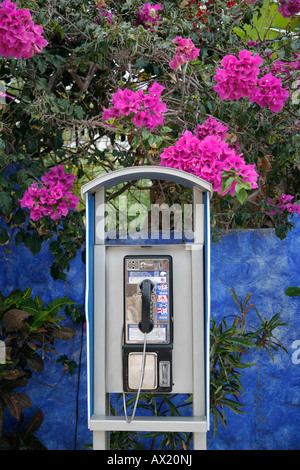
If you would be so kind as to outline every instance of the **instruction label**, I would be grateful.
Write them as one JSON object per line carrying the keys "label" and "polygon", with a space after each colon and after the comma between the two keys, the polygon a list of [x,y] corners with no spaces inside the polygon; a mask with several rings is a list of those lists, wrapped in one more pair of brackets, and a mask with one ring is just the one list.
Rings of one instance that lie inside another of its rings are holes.
{"label": "instruction label", "polygon": [[155,290],[157,299],[157,321],[168,321],[169,317],[169,306],[167,276],[167,271],[128,271],[128,284],[140,284],[144,279],[148,279],[152,281],[155,285]]}
{"label": "instruction label", "polygon": [[[167,325],[163,324],[164,325],[155,325],[151,332],[147,334],[147,343],[152,342],[157,343],[162,342],[166,342],[167,338]],[[138,325],[129,324],[128,327],[128,340],[137,342],[140,341],[142,342],[144,337],[143,333],[139,329]]]}

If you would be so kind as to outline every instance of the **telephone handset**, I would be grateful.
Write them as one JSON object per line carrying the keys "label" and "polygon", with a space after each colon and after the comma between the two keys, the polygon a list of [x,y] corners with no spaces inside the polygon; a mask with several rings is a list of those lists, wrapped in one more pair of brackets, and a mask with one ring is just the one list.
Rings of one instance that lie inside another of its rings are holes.
{"label": "telephone handset", "polygon": [[139,323],[139,328],[142,333],[148,333],[152,330],[154,325],[153,321],[150,317],[151,313],[151,296],[154,286],[154,284],[150,280],[146,279],[140,283],[140,288],[142,295],[142,303],[141,320]]}
{"label": "telephone handset", "polygon": [[123,354],[123,390],[127,392],[145,391],[160,392],[172,392],[172,359],[173,337],[172,286],[172,260],[171,256],[156,255],[158,256],[142,255],[144,256],[125,256],[124,261],[124,331]]}

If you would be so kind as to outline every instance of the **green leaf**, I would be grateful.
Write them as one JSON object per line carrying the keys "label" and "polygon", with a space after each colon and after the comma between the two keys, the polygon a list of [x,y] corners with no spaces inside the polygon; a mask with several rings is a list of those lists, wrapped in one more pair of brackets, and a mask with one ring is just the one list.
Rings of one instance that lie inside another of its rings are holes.
{"label": "green leaf", "polygon": [[29,240],[29,248],[33,255],[35,255],[39,253],[41,249],[42,241],[40,237],[39,237],[37,233],[33,233],[30,239]]}
{"label": "green leaf", "polygon": [[23,242],[23,231],[20,231],[16,234],[15,239],[15,243],[16,247],[20,245],[19,244]]}
{"label": "green leaf", "polygon": [[25,222],[26,218],[26,214],[21,210],[17,210],[13,215],[12,217],[12,221],[13,221],[15,225],[21,225]]}
{"label": "green leaf", "polygon": [[288,228],[283,224],[277,224],[275,228],[275,235],[281,240],[285,239],[287,237],[288,233]]}
{"label": "green leaf", "polygon": [[21,303],[22,309],[27,312],[31,313],[33,315],[38,314],[40,311],[39,304],[30,297],[22,302]]}
{"label": "green leaf", "polygon": [[75,105],[74,108],[74,113],[77,119],[81,119],[80,120],[84,118],[84,113],[85,115],[83,108],[81,106]]}
{"label": "green leaf", "polygon": [[0,156],[1,156],[5,149],[5,141],[1,139],[0,140]]}
{"label": "green leaf", "polygon": [[9,234],[7,230],[4,227],[0,227],[0,245],[3,244],[3,245],[6,244],[9,240]]}
{"label": "green leaf", "polygon": [[36,311],[29,320],[28,324],[30,328],[32,331],[36,331],[39,327],[40,328],[44,321],[46,321],[46,320],[49,315],[48,311]]}
{"label": "green leaf", "polygon": [[76,303],[67,298],[56,298],[58,299],[54,299],[48,304],[47,308],[47,312],[49,316],[52,316],[59,312],[60,309],[64,307],[68,304],[74,304]]}
{"label": "green leaf", "polygon": [[239,308],[239,309],[242,313],[242,302],[240,297],[238,296],[237,295],[230,286],[228,286],[229,290],[230,290],[231,294]]}
{"label": "green leaf", "polygon": [[227,179],[222,179],[222,192],[227,190],[231,185],[234,181],[235,179],[236,178],[232,176]]}
{"label": "green leaf", "polygon": [[173,132],[172,131],[172,129],[171,128],[167,126],[163,126],[161,129],[161,133],[164,134]]}
{"label": "green leaf", "polygon": [[240,128],[243,129],[248,123],[250,119],[250,113],[245,113],[247,112],[240,114],[237,119],[237,122]]}
{"label": "green leaf", "polygon": [[150,129],[143,128],[145,129],[142,130],[142,134],[143,140],[148,140],[149,136],[150,138],[151,133]]}
{"label": "green leaf", "polygon": [[238,200],[241,204],[243,204],[247,198],[247,193],[245,189],[243,188],[239,190],[240,191],[236,193],[236,196]]}
{"label": "green leaf", "polygon": [[44,73],[45,72],[47,67],[47,63],[45,59],[42,57],[40,57],[38,63],[38,67],[41,73]]}
{"label": "green leaf", "polygon": [[68,373],[71,375],[69,376],[73,376],[77,367],[77,363],[74,361],[68,361],[67,363],[67,367]]}
{"label": "green leaf", "polygon": [[298,287],[294,287],[292,286],[285,289],[285,294],[288,296],[293,297],[300,296],[300,288]]}
{"label": "green leaf", "polygon": [[8,192],[2,191],[0,193],[0,213],[2,212],[5,216],[9,216],[12,210],[12,198]]}
{"label": "green leaf", "polygon": [[140,140],[138,135],[135,135],[132,142],[132,146],[135,150],[138,146],[139,148],[140,142]]}
{"label": "green leaf", "polygon": [[38,308],[42,309],[44,308],[44,304],[42,299],[36,294],[35,299],[36,304],[37,302]]}

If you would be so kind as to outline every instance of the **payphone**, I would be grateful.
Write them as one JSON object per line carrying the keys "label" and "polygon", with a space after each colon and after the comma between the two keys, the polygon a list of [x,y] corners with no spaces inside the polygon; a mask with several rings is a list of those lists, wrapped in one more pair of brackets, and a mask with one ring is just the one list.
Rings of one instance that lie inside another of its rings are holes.
{"label": "payphone", "polygon": [[[206,449],[206,433],[209,428],[209,343],[210,321],[210,198],[212,191],[211,185],[202,179],[177,169],[152,166],[137,166],[117,170],[96,178],[82,187],[82,194],[86,202],[86,292],[87,354],[88,414],[89,429],[93,431],[93,449],[109,449],[109,431],[123,431],[192,432],[194,449]],[[147,240],[141,239],[107,239],[105,218],[106,214],[106,189],[131,180],[146,180],[169,180],[192,189],[193,201],[193,239],[188,242],[182,239]],[[134,416],[140,392],[160,393],[193,394],[193,416]],[[109,412],[109,402],[111,394],[132,394],[135,399],[134,408],[129,417],[125,405],[123,414],[111,416]]]}
{"label": "payphone", "polygon": [[172,283],[172,256],[144,256],[124,256],[124,332],[123,355],[123,369],[124,391],[137,391],[139,387],[138,373],[141,369],[143,352],[143,342],[146,341],[147,347],[147,352],[145,352],[144,379],[141,385],[141,391],[172,392],[172,358],[173,338]]}

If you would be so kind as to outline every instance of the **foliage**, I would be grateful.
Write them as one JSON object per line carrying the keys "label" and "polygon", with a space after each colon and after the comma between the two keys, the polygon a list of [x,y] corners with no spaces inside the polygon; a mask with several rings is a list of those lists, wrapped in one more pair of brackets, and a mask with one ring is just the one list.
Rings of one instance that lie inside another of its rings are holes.
{"label": "foliage", "polygon": [[18,435],[23,443],[41,423],[41,415],[37,411],[25,430],[18,434],[9,432],[3,428],[3,421],[5,408],[19,423],[15,431],[19,431],[24,422],[23,411],[32,405],[28,394],[17,389],[26,387],[33,372],[38,373],[42,372],[44,367],[44,358],[51,354],[57,354],[54,345],[55,339],[66,340],[73,338],[75,333],[72,329],[61,325],[62,317],[58,316],[59,311],[65,306],[73,303],[67,298],[58,298],[51,301],[48,305],[44,305],[42,299],[37,295],[32,299],[32,289],[28,288],[24,291],[15,291],[6,297],[0,294],[0,339],[5,345],[6,358],[0,364],[0,441],[3,433],[4,445],[11,441],[11,446],[16,446]]}
{"label": "foliage", "polygon": [[[219,191],[215,191],[211,202],[212,238],[214,242],[230,228],[250,228],[273,227],[277,236],[282,240],[294,226],[289,210],[282,211],[269,203],[284,194],[299,199],[299,121],[299,16],[290,13],[293,1],[279,5],[271,0],[243,1],[209,0],[203,3],[193,0],[167,0],[149,7],[136,0],[50,0],[20,0],[17,7],[31,11],[22,13],[36,33],[36,37],[27,35],[22,47],[18,33],[23,25],[15,18],[17,29],[12,32],[6,29],[1,34],[13,39],[18,54],[7,49],[7,41],[0,43],[3,55],[0,59],[1,100],[0,111],[0,245],[4,246],[6,262],[12,249],[22,244],[36,256],[45,242],[53,258],[50,272],[53,279],[66,280],[71,261],[79,252],[85,262],[84,200],[76,207],[81,185],[98,175],[122,167],[159,164],[166,149],[174,147],[183,134],[189,136],[212,118],[226,130],[222,147],[242,155],[246,167],[260,174],[256,185],[222,168]],[[224,406],[229,406],[237,412],[241,411],[237,398],[241,390],[237,369],[243,366],[242,357],[253,347],[265,347],[269,353],[282,346],[273,338],[273,328],[281,325],[279,317],[274,316],[269,322],[260,318],[261,326],[246,334],[246,311],[242,305],[240,315],[230,327],[225,320],[212,324],[213,369],[214,391],[212,407],[216,419],[225,424]],[[59,307],[59,299],[53,300],[52,308],[41,306],[39,298],[31,299],[30,294],[23,301],[15,293],[3,300],[2,326],[14,324],[18,332],[6,331],[18,354],[26,354],[16,365],[16,378],[7,380],[7,370],[1,379],[14,394],[14,383],[25,383],[31,369],[43,367],[35,348],[39,344],[52,350],[53,341],[61,332],[49,309]],[[259,62],[260,82],[256,82],[257,72],[239,98],[221,93],[218,69],[227,61],[233,63],[245,50]],[[126,190],[134,200],[146,191],[150,203],[189,203],[190,192],[172,183],[154,182],[150,185],[144,182],[128,182],[111,191],[108,199],[113,202]],[[145,126],[145,114],[138,116],[130,109],[104,120],[106,110],[111,110],[114,97],[125,93],[137,97],[149,92],[155,83],[161,91],[160,114],[155,116],[153,104],[145,97],[143,112],[152,118],[149,126]],[[74,174],[76,178],[72,194],[58,196],[58,189],[44,183],[45,175],[62,165],[67,175]],[[82,321],[82,309],[68,305],[67,309],[75,321]],[[21,404],[16,400],[5,402],[17,417],[21,416]],[[63,355],[59,360],[72,373],[75,364]],[[14,8],[8,0],[4,4],[8,15],[14,16]],[[41,197],[33,200],[27,197],[34,187]],[[280,95],[280,103],[274,106],[275,93]],[[256,86],[256,95],[250,92]]]}
{"label": "foliage", "polygon": [[[246,368],[255,364],[244,362],[244,358],[252,348],[259,350],[265,349],[269,354],[273,362],[274,360],[273,352],[281,349],[287,352],[285,348],[274,334],[274,330],[285,325],[280,317],[280,313],[275,314],[270,320],[263,319],[255,307],[253,303],[249,304],[252,294],[248,294],[243,301],[235,293],[231,288],[230,290],[239,310],[232,320],[232,315],[229,325],[225,315],[218,325],[213,317],[212,320],[211,337],[211,360],[210,364],[211,374],[211,412],[213,417],[214,427],[214,433],[216,433],[220,422],[226,426],[225,407],[229,408],[234,412],[239,414],[243,413],[244,405],[239,402],[239,397],[243,395],[244,391],[241,379],[242,375],[241,371]],[[249,312],[253,306],[260,324],[254,326],[248,323]]]}
{"label": "foliage", "polygon": [[291,297],[295,297],[300,296],[300,287],[296,287],[292,286],[285,289],[285,294]]}
{"label": "foliage", "polygon": [[[17,246],[22,243],[36,255],[46,240],[53,255],[51,273],[54,279],[65,279],[72,258],[81,250],[84,261],[84,203],[57,221],[47,216],[35,221],[29,218],[29,211],[19,206],[26,189],[34,183],[41,184],[41,177],[51,168],[61,164],[76,175],[75,192],[79,197],[79,186],[100,173],[131,165],[158,164],[163,150],[176,142],[182,133],[193,130],[211,116],[228,128],[226,142],[240,152],[248,165],[255,165],[260,176],[257,188],[239,183],[237,194],[214,195],[212,201],[212,221],[214,241],[230,227],[269,227],[280,226],[276,233],[283,239],[292,226],[285,213],[280,219],[270,214],[265,200],[279,190],[298,198],[299,178],[299,100],[298,95],[299,49],[298,16],[284,19],[273,2],[242,2],[208,1],[202,5],[192,0],[168,1],[142,11],[137,0],[117,1],[55,1],[48,2],[25,0],[18,2],[18,7],[29,8],[34,22],[42,26],[47,46],[29,59],[0,58],[0,74],[7,96],[1,107],[0,174],[0,212],[1,216],[0,241],[8,253],[14,240]],[[214,89],[216,72],[223,58],[230,54],[236,57],[245,48],[262,58],[261,72],[275,75],[289,91],[289,98],[278,113],[271,112],[268,106],[261,107],[246,97],[236,100],[221,99]],[[112,96],[120,89],[135,93],[148,89],[155,81],[165,88],[161,97],[167,108],[163,124],[151,130],[133,125],[132,116],[111,125],[103,119],[103,110],[110,108]],[[176,38],[190,39],[200,54],[174,70],[168,65],[177,52]],[[150,202],[162,201],[174,194],[182,201],[176,187],[153,184]]]}
{"label": "foliage", "polygon": [[23,414],[22,414],[18,423],[13,431],[5,431],[0,440],[0,450],[46,450],[42,443],[34,436],[34,432],[36,432],[43,423],[43,414],[40,409],[37,409],[33,415],[26,424],[25,419]]}

